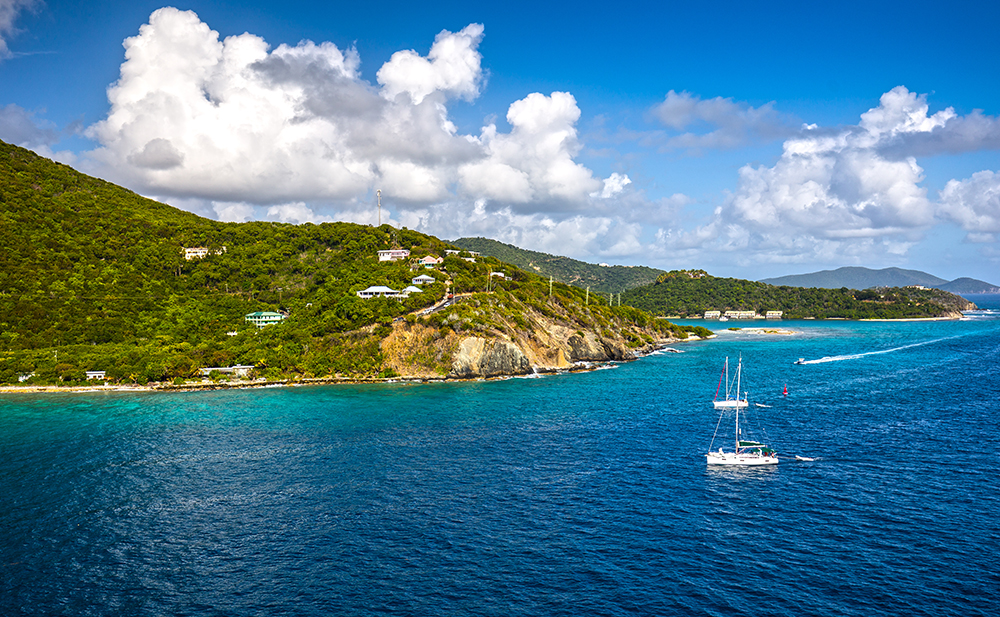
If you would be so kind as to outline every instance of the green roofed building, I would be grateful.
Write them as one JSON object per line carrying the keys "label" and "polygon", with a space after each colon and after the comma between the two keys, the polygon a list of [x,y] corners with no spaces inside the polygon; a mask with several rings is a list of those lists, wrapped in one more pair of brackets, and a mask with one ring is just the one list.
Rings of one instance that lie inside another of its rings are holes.
{"label": "green roofed building", "polygon": [[259,311],[245,315],[245,320],[253,323],[258,327],[262,327],[279,322],[285,319],[287,316],[281,313],[266,311]]}

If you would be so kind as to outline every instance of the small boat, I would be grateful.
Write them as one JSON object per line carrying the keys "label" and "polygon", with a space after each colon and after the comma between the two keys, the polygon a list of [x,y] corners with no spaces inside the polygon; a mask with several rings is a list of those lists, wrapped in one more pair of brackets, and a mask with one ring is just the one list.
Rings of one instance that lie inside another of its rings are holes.
{"label": "small boat", "polygon": [[[747,395],[740,399],[742,363],[741,357],[736,370],[735,383],[735,397],[730,399],[730,384],[727,377],[726,401],[714,401],[715,409],[722,409],[716,431],[718,435],[718,427],[722,422],[723,417],[728,409],[735,409],[735,446],[733,452],[727,452],[721,446],[717,451],[713,451],[715,436],[706,455],[707,465],[752,466],[774,465],[779,463],[776,451],[765,444],[751,439],[745,439],[743,435],[744,428],[740,424],[740,410],[747,407]],[[724,375],[728,377],[728,357],[724,369]]]}
{"label": "small boat", "polygon": [[798,360],[793,363],[793,364],[798,365],[802,365],[806,364],[806,362],[804,358],[799,358]]}
{"label": "small boat", "polygon": [[772,408],[772,406],[770,405],[759,403],[758,403],[753,404],[757,407],[762,408]]}
{"label": "small boat", "polygon": [[799,455],[795,455],[795,459],[798,461],[810,462],[815,460],[814,458],[801,456]]}

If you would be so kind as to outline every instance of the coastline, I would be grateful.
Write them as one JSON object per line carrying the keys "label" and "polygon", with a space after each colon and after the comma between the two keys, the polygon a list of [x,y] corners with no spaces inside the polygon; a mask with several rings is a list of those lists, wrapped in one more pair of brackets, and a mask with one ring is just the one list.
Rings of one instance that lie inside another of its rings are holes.
{"label": "coastline", "polygon": [[632,362],[648,356],[677,342],[659,344],[649,351],[637,352],[631,359],[587,362],[583,361],[563,368],[545,367],[533,367],[532,373],[499,375],[488,377],[466,378],[443,376],[347,377],[332,377],[270,380],[262,378],[255,380],[245,380],[188,382],[181,384],[155,382],[147,385],[127,384],[85,386],[81,385],[65,386],[50,385],[18,386],[8,385],[0,387],[0,395],[36,394],[135,393],[154,393],[195,392],[240,389],[254,389],[333,385],[414,384],[500,381],[515,378],[526,378],[597,371],[614,366],[623,362]]}

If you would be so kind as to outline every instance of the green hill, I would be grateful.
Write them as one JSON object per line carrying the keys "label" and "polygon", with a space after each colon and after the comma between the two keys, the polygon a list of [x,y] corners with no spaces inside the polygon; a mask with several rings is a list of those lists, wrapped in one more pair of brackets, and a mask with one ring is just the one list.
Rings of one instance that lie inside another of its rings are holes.
{"label": "green hill", "polygon": [[783,311],[783,318],[820,318],[885,319],[954,316],[974,306],[958,296],[938,289],[898,288],[881,288],[877,290],[856,291],[845,288],[835,289],[775,286],[760,282],[711,276],[703,271],[673,271],[661,276],[653,285],[630,290],[622,294],[622,302],[658,315],[700,317],[707,311],[741,310],[764,314],[768,311]]}
{"label": "green hill", "polygon": [[[609,341],[626,341],[634,347],[679,330],[633,309],[587,306],[584,292],[564,285],[549,286],[548,280],[488,258],[471,261],[448,255],[433,273],[437,281],[407,298],[360,299],[355,292],[376,284],[403,290],[420,271],[414,259],[427,255],[443,255],[451,245],[415,231],[341,223],[294,225],[264,222],[222,223],[183,212],[0,141],[0,383],[80,383],[86,370],[105,370],[111,381],[142,383],[196,377],[200,368],[243,364],[255,366],[256,374],[268,378],[365,377],[394,375],[382,343],[401,324],[435,333],[436,338],[460,343],[459,332],[492,339],[534,336],[540,319],[561,323],[568,332],[598,332]],[[445,279],[454,281],[453,290],[470,294],[446,310],[419,318],[411,314],[445,297]],[[261,329],[243,319],[254,311],[284,311],[289,318]],[[410,250],[409,260],[379,262],[376,251],[397,246]],[[433,358],[431,370],[447,374],[451,357],[446,349]],[[185,260],[184,247],[207,247],[205,257]],[[489,272],[504,269],[511,280],[497,281]]]}
{"label": "green hill", "polygon": [[592,293],[618,293],[631,288],[650,284],[665,271],[643,266],[601,266],[569,258],[525,249],[486,238],[459,238],[452,243],[461,248],[497,258],[504,262],[513,264],[527,271],[537,273],[544,277],[551,277],[557,281],[583,288],[589,287]]}

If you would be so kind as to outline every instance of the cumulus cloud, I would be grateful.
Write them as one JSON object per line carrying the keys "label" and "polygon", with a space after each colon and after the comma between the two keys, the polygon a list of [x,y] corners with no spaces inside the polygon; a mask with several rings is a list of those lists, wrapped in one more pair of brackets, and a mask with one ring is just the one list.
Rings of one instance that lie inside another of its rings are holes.
{"label": "cumulus cloud", "polygon": [[581,113],[574,97],[567,92],[554,92],[549,96],[533,93],[511,105],[506,116],[513,130],[508,134],[499,134],[494,123],[485,127],[476,142],[482,146],[486,155],[485,159],[466,164],[459,169],[460,185],[467,194],[497,200],[516,206],[530,202],[543,202],[557,210],[584,202],[601,184],[588,168],[573,161],[581,147],[575,127]]}
{"label": "cumulus cloud", "polygon": [[[670,89],[663,102],[652,108],[652,116],[671,130],[687,132],[659,137],[662,147],[670,149],[680,148],[691,149],[726,149],[739,147],[752,143],[775,140],[791,136],[799,130],[800,123],[790,115],[780,113],[774,109],[774,101],[757,108],[744,103],[734,102],[732,98],[717,97],[710,99],[704,99],[686,92],[678,93]],[[700,128],[701,132],[685,129]]]}
{"label": "cumulus cloud", "polygon": [[377,74],[377,81],[383,86],[382,95],[391,100],[401,93],[407,93],[414,104],[420,104],[426,97],[434,92],[441,92],[470,100],[478,96],[482,76],[480,55],[477,50],[485,29],[481,24],[471,24],[456,34],[445,30],[438,34],[426,58],[411,50],[400,51],[393,54],[389,61],[381,67]]}
{"label": "cumulus cloud", "polygon": [[603,190],[599,193],[591,193],[591,197],[598,197],[602,199],[608,199],[621,193],[627,185],[632,183],[631,179],[626,175],[615,172],[603,181],[604,185]]}
{"label": "cumulus cloud", "polygon": [[731,228],[718,227],[719,240],[735,250],[752,249],[769,259],[781,260],[791,256],[810,261],[840,253],[842,259],[874,254],[899,255],[906,252],[935,221],[936,208],[922,185],[923,171],[913,156],[890,157],[883,154],[883,146],[943,128],[956,116],[951,109],[930,115],[924,98],[898,86],[881,97],[879,106],[863,114],[858,125],[833,131],[812,129],[784,143],[782,155],[774,166],[744,167],[739,171],[739,186],[721,217]]}
{"label": "cumulus cloud", "polygon": [[988,170],[975,173],[969,179],[949,181],[941,192],[940,199],[942,214],[958,224],[969,233],[967,239],[973,242],[993,242],[1000,231],[1000,174]]}
{"label": "cumulus cloud", "polygon": [[485,33],[482,24],[471,24],[457,33],[439,32],[426,58],[411,50],[397,52],[377,73],[377,85],[361,79],[358,51],[309,41],[273,49],[261,38],[248,33],[222,38],[193,12],[168,7],[155,11],[136,36],[126,39],[120,79],[107,89],[111,108],[106,118],[86,130],[101,146],[90,153],[91,171],[145,192],[169,197],[262,206],[303,203],[343,212],[381,188],[383,197],[407,210],[456,200],[490,199],[496,207],[528,205],[564,211],[584,209],[601,184],[588,169],[574,160],[581,148],[575,126],[581,113],[569,93],[533,94],[511,104],[507,116],[512,131],[503,134],[491,123],[475,135],[461,135],[448,116],[449,100],[476,98],[484,81],[478,47]]}

